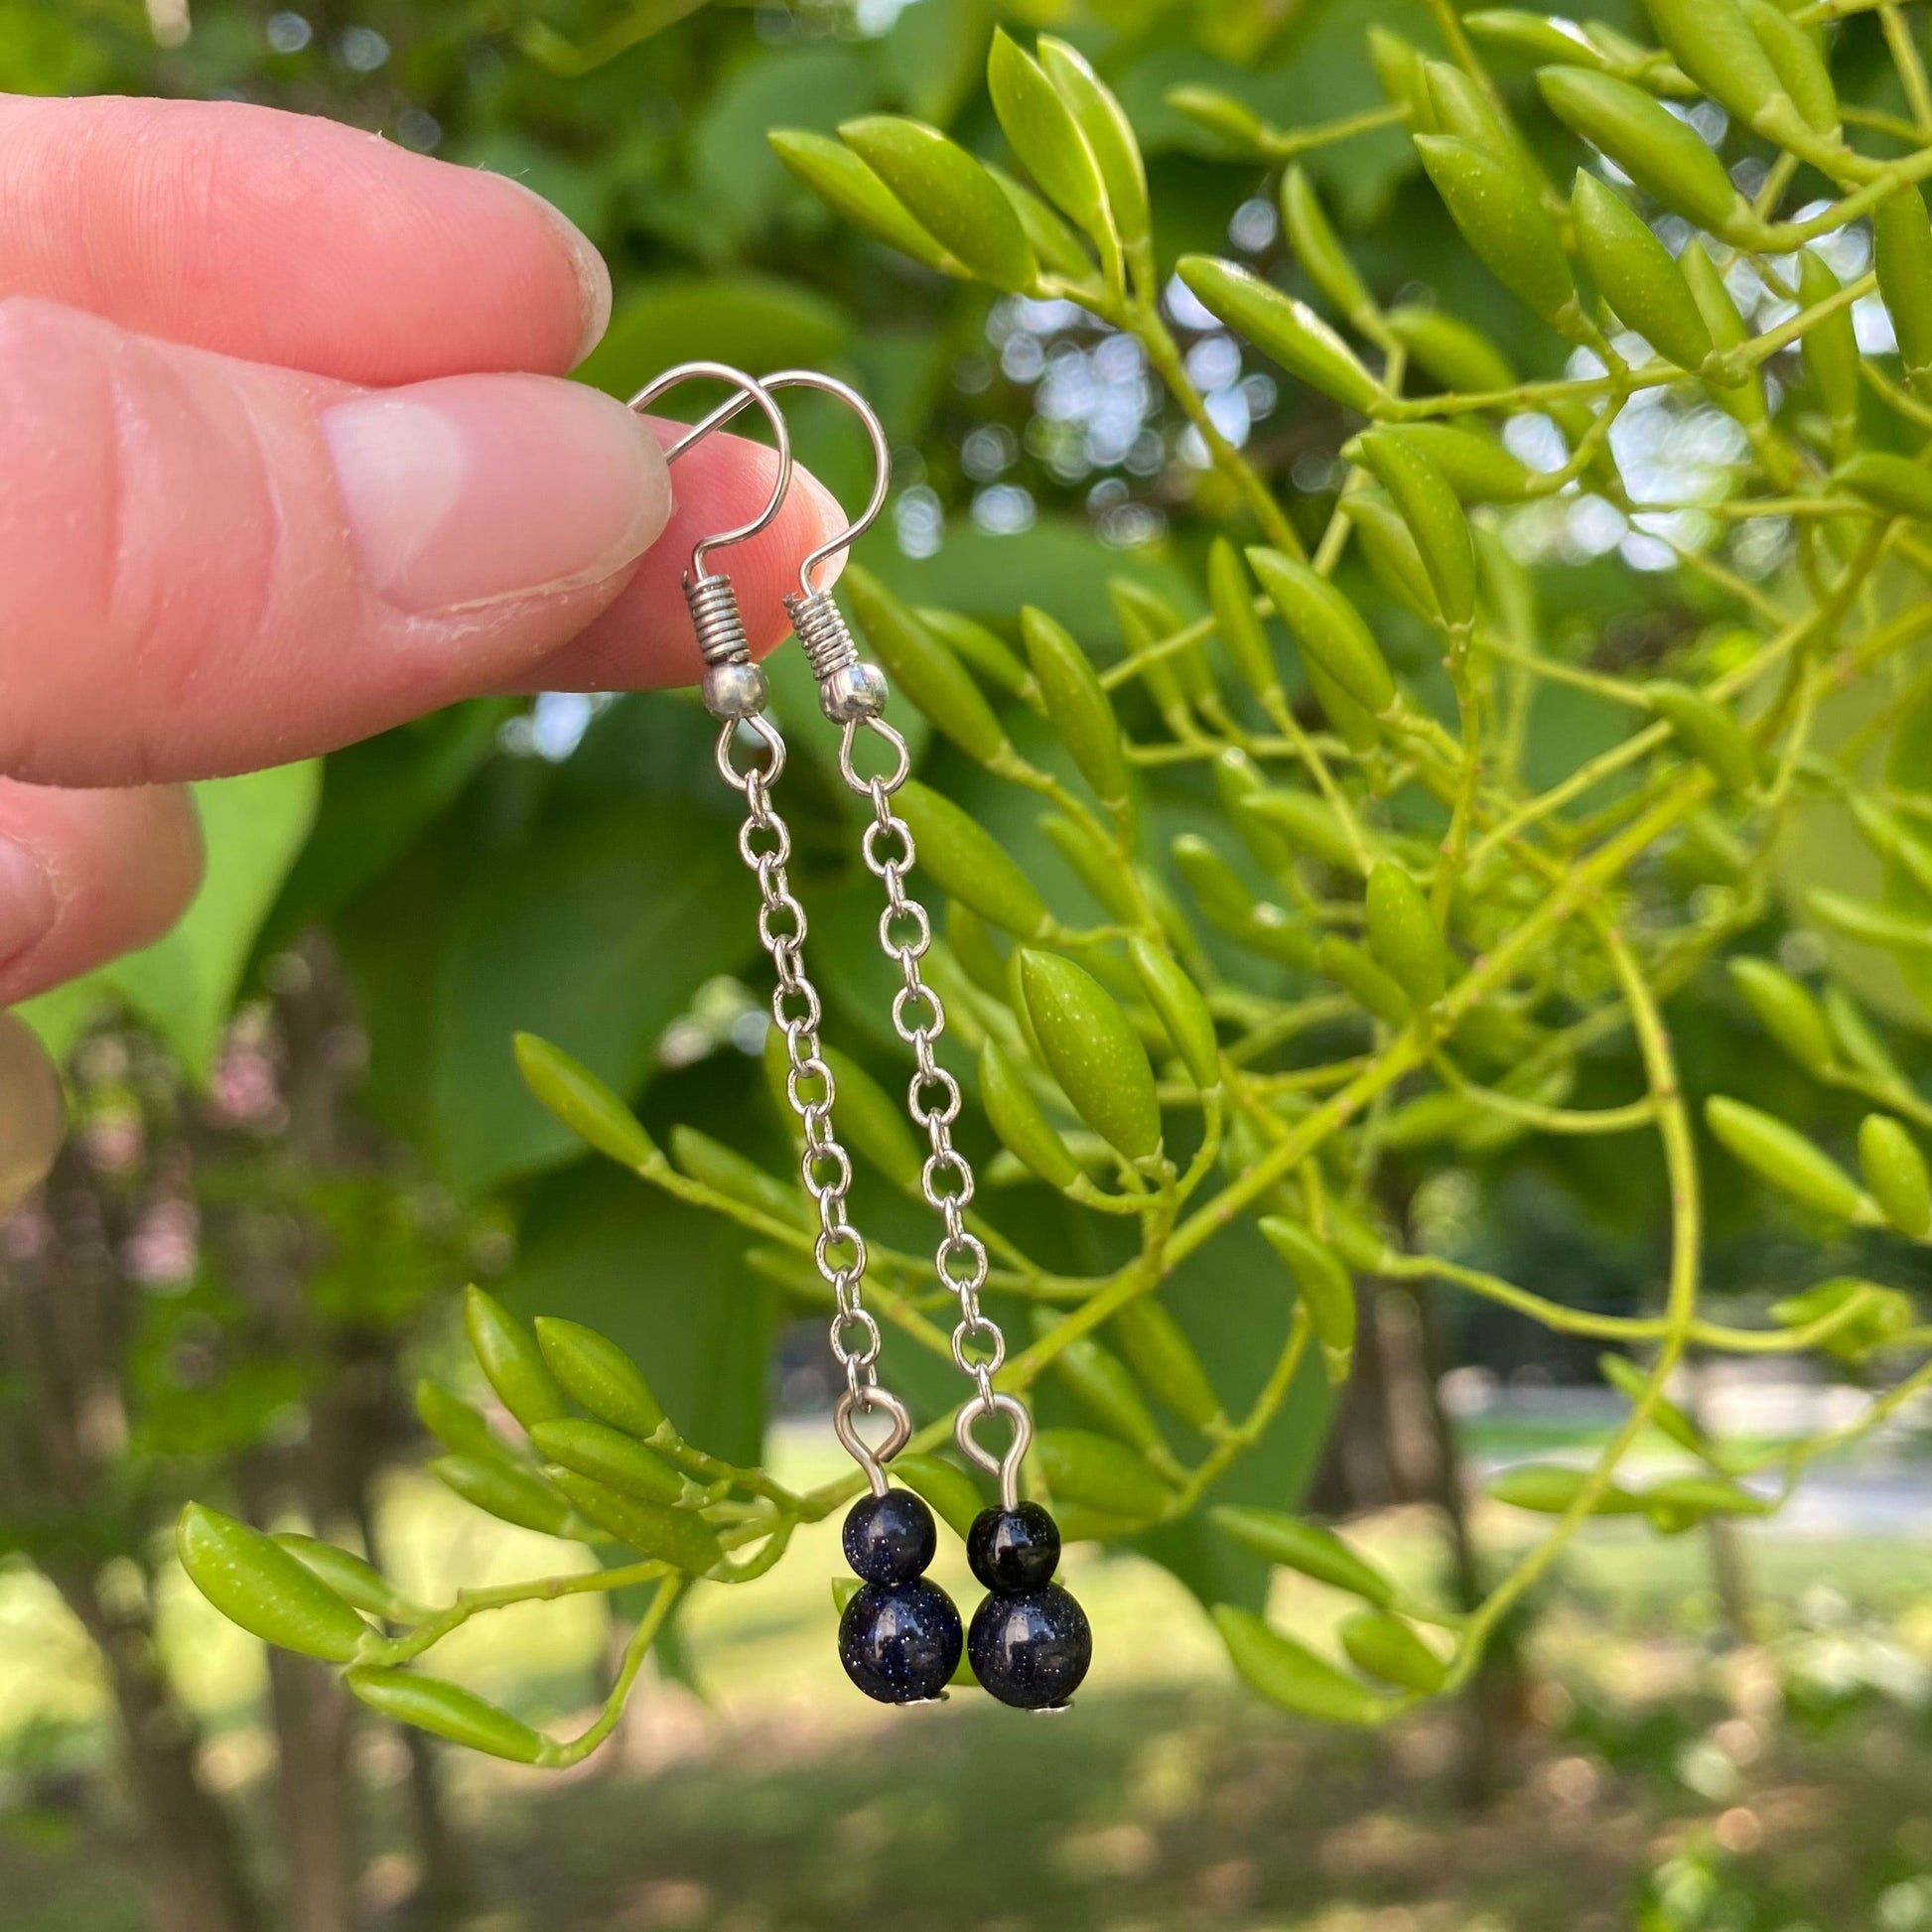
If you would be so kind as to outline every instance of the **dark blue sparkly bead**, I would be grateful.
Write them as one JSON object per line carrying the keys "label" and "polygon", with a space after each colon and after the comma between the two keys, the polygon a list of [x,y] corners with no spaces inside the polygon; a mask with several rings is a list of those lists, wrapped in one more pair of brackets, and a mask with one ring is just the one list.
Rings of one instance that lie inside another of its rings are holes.
{"label": "dark blue sparkly bead", "polygon": [[868,1696],[885,1703],[910,1703],[940,1697],[957,1669],[963,1646],[961,1616],[948,1595],[934,1584],[921,1580],[896,1586],[867,1584],[849,1600],[840,1623],[840,1659],[850,1679]]}
{"label": "dark blue sparkly bead", "polygon": [[843,1525],[843,1551],[853,1571],[870,1584],[898,1585],[912,1582],[928,1568],[936,1551],[936,1533],[933,1516],[924,1501],[911,1490],[894,1488],[881,1495],[867,1494],[852,1506]]}
{"label": "dark blue sparkly bead", "polygon": [[972,1524],[967,1541],[969,1564],[976,1579],[989,1589],[1008,1594],[1037,1589],[1049,1582],[1056,1568],[1062,1543],[1052,1516],[1038,1503],[1024,1500],[1011,1510],[992,1508],[983,1511]]}
{"label": "dark blue sparkly bead", "polygon": [[1020,1709],[1045,1709],[1066,1703],[1086,1675],[1091,1659],[1091,1631],[1084,1611],[1069,1592],[1053,1585],[1020,1594],[990,1594],[975,1613],[968,1638],[968,1654],[978,1682],[997,1700]]}

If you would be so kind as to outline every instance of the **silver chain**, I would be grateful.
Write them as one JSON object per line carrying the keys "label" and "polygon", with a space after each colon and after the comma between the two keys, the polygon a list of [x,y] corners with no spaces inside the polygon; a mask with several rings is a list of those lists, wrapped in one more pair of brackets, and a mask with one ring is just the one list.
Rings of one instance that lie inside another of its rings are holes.
{"label": "silver chain", "polygon": [[[899,967],[902,984],[893,997],[892,1018],[896,1032],[912,1049],[916,1066],[907,1088],[908,1113],[927,1136],[930,1149],[920,1176],[921,1193],[944,1223],[933,1261],[939,1280],[957,1298],[960,1313],[950,1344],[958,1369],[975,1383],[978,1395],[961,1409],[955,1434],[962,1450],[1001,1479],[1003,1505],[1011,1509],[1017,1496],[1018,1469],[1031,1438],[1031,1420],[1024,1405],[992,1385],[1008,1354],[1004,1331],[981,1308],[980,1295],[989,1273],[988,1251],[964,1219],[976,1192],[973,1169],[951,1140],[963,1099],[957,1080],[935,1057],[935,1044],[947,1027],[943,1002],[923,977],[921,962],[932,944],[931,918],[922,904],[906,891],[905,878],[917,860],[912,831],[893,808],[892,798],[909,774],[910,757],[904,739],[877,716],[844,724],[840,759],[842,776],[854,792],[870,800],[874,817],[862,836],[863,861],[884,886],[888,902],[877,927],[883,951]],[[893,753],[893,770],[873,777],[859,773],[853,758],[860,729],[875,733]],[[1006,1415],[1014,1431],[1008,1451],[996,1457],[976,1443],[974,1425],[997,1414]]]}
{"label": "silver chain", "polygon": [[787,1048],[786,1097],[804,1133],[798,1168],[802,1184],[817,1206],[818,1230],[813,1252],[818,1271],[832,1291],[838,1308],[829,1328],[832,1351],[844,1370],[850,1404],[864,1409],[882,1405],[876,1367],[882,1344],[880,1325],[861,1301],[868,1254],[863,1238],[847,1217],[846,1202],[853,1175],[850,1158],[832,1130],[835,1078],[820,1050],[821,1000],[802,963],[808,920],[786,878],[791,842],[787,824],[771,804],[770,789],[784,768],[785,747],[775,727],[761,715],[743,722],[764,745],[766,759],[740,772],[731,758],[739,726],[727,723],[718,739],[717,763],[724,778],[747,799],[747,815],[739,833],[739,851],[756,878],[761,900],[758,923],[759,938],[775,969],[770,1015]]}

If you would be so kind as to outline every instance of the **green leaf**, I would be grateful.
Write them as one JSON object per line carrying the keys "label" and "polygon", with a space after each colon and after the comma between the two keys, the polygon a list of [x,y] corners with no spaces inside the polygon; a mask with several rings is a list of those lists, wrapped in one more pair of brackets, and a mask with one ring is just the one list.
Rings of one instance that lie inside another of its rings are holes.
{"label": "green leaf", "polygon": [[1027,875],[974,817],[953,800],[914,780],[907,782],[897,796],[897,809],[912,833],[918,864],[946,892],[992,922],[1023,937],[1040,934],[1049,924],[1048,908]]}
{"label": "green leaf", "polygon": [[399,1617],[406,1613],[409,1605],[396,1588],[365,1560],[335,1545],[295,1533],[276,1533],[272,1539],[352,1607],[378,1617]]}
{"label": "green leaf", "polygon": [[1555,227],[1541,203],[1534,185],[1519,167],[1459,138],[1444,135],[1417,135],[1416,146],[1437,189],[1463,237],[1500,282],[1546,321],[1553,321],[1575,301],[1575,284]]}
{"label": "green leaf", "polygon": [[1384,323],[1424,372],[1445,388],[1478,395],[1512,388],[1518,379],[1514,366],[1486,337],[1464,320],[1432,307],[1413,306],[1390,309],[1383,317]]}
{"label": "green leaf", "polygon": [[955,1463],[936,1454],[913,1452],[897,1455],[890,1466],[892,1475],[921,1496],[942,1520],[964,1540],[986,1505],[971,1475]]}
{"label": "green leaf", "polygon": [[1624,324],[1645,338],[1658,352],[1685,370],[1696,371],[1713,351],[1712,336],[1681,269],[1646,221],[1623,198],[1585,169],[1576,174],[1572,207],[1574,227],[1584,264],[1604,300]]}
{"label": "green leaf", "polygon": [[1698,225],[1724,235],[1750,211],[1716,154],[1695,127],[1677,117],[1649,92],[1624,80],[1573,67],[1544,68],[1536,79],[1551,112],[1579,135],[1593,144],[1646,193]]}
{"label": "green leaf", "polygon": [[1024,290],[1034,282],[1037,267],[1017,214],[995,181],[975,158],[935,128],[900,116],[867,116],[841,124],[840,137],[887,185],[915,220],[980,278],[1009,293]]}
{"label": "green leaf", "polygon": [[842,587],[863,637],[899,691],[942,733],[978,761],[986,762],[1012,754],[1005,728],[957,655],[934,637],[923,621],[877,577],[856,563],[847,570]]}
{"label": "green leaf", "polygon": [[784,128],[771,131],[767,139],[791,173],[844,218],[881,241],[942,273],[960,275],[968,271],[908,213],[878,175],[860,156],[828,137],[805,130]]}
{"label": "green leaf", "polygon": [[635,285],[618,306],[604,338],[576,371],[577,378],[624,399],[663,370],[690,359],[711,359],[750,369],[822,366],[843,357],[851,329],[843,310],[814,290],[769,274],[744,271],[714,276],[666,276]]}
{"label": "green leaf", "polygon": [[1872,215],[1875,266],[1879,290],[1893,323],[1906,375],[1916,388],[1932,377],[1932,224],[1921,190],[1915,184],[1879,203]]}
{"label": "green leaf", "polygon": [[1274,1509],[1224,1504],[1209,1511],[1211,1521],[1220,1532],[1266,1559],[1270,1564],[1284,1566],[1384,1608],[1395,1600],[1394,1583],[1327,1528]]}
{"label": "green leaf", "polygon": [[1246,268],[1209,256],[1183,256],[1176,269],[1181,279],[1205,307],[1304,383],[1348,406],[1369,413],[1384,398],[1381,386],[1334,330],[1307,305],[1283,293]]}
{"label": "green leaf", "polygon": [[556,1043],[620,1096],[634,1093],[650,1066],[657,1039],[706,981],[737,966],[755,945],[753,893],[735,853],[729,821],[695,812],[683,797],[640,793],[625,801],[551,817],[531,839],[479,874],[454,911],[431,1020],[435,1029],[431,1094],[432,1128],[447,1177],[461,1192],[474,1193],[571,1157],[579,1143],[525,1091],[512,1050],[513,1035],[526,1031]]}
{"label": "green leaf", "polygon": [[1642,686],[1642,694],[1670,725],[1686,751],[1706,764],[1725,791],[1746,791],[1756,779],[1753,750],[1730,711],[1697,689],[1671,680],[1650,680]]}
{"label": "green leaf", "polygon": [[1358,1308],[1353,1279],[1332,1248],[1298,1222],[1284,1215],[1269,1215],[1259,1221],[1260,1230],[1293,1273],[1315,1333],[1321,1343],[1332,1383],[1341,1383],[1350,1371],[1358,1324]]}
{"label": "green leaf", "polygon": [[[770,129],[798,127],[829,137],[840,121],[882,105],[884,79],[866,47],[828,37],[767,49],[760,58],[728,66],[705,96],[693,101],[687,154],[694,200],[716,239],[713,261],[743,253],[745,245],[776,225],[795,197],[785,159],[766,138]],[[696,352],[759,371],[788,365],[783,361],[746,361],[717,347]]]}
{"label": "green leaf", "polygon": [[1153,280],[1154,254],[1147,178],[1139,141],[1121,102],[1101,80],[1083,55],[1063,40],[1043,35],[1036,46],[1040,64],[1081,127],[1104,180],[1111,218],[1126,249],[1137,282],[1144,288]]}
{"label": "green leaf", "polygon": [[1353,440],[1347,453],[1366,466],[1384,485],[1414,536],[1444,618],[1452,625],[1466,625],[1473,621],[1477,590],[1476,566],[1470,528],[1450,483],[1423,444],[1399,430],[1374,429]]}
{"label": "green leaf", "polygon": [[1078,1179],[1080,1171],[1059,1135],[1025,1082],[1025,1077],[991,1036],[982,1045],[979,1064],[981,1104],[999,1141],[1033,1173],[1056,1188],[1067,1188]]}
{"label": "green leaf", "polygon": [[398,860],[495,752],[500,725],[518,708],[516,699],[483,699],[453,706],[330,755],[323,762],[320,793],[311,832],[289,873],[258,941],[258,951],[284,945],[310,920],[329,917]]}
{"label": "green leaf", "polygon": [[1174,1416],[1196,1430],[1208,1431],[1223,1419],[1224,1408],[1197,1348],[1167,1306],[1152,1295],[1143,1295],[1121,1308],[1107,1326],[1124,1359],[1147,1391]]}
{"label": "green leaf", "polygon": [[1083,229],[1097,237],[1109,229],[1106,194],[1096,159],[1072,111],[1036,62],[1027,54],[1002,30],[995,30],[987,70],[988,87],[1001,125],[1018,157],[1048,199]]}
{"label": "green leaf", "polygon": [[1923,464],[1891,452],[1866,450],[1854,456],[1835,470],[1833,481],[1862,496],[1888,514],[1923,519],[1932,518],[1932,473]]}
{"label": "green leaf", "polygon": [[525,1033],[516,1035],[513,1048],[525,1082],[545,1109],[589,1145],[623,1167],[639,1171],[662,1157],[631,1111],[576,1059],[537,1035]]}
{"label": "green leaf", "polygon": [[633,1358],[682,1439],[741,1464],[755,1464],[760,1455],[773,1292],[744,1267],[745,1232],[733,1224],[681,1204],[604,1164],[581,1164],[536,1185],[522,1218],[516,1265],[502,1286],[505,1297],[522,1312],[571,1320],[595,1329]]}
{"label": "green leaf", "polygon": [[1848,1173],[1802,1133],[1770,1114],[1724,1096],[1713,1096],[1706,1101],[1705,1118],[1712,1132],[1731,1156],[1774,1187],[1821,1212],[1845,1219],[1857,1214],[1862,1203],[1861,1189]]}
{"label": "green leaf", "polygon": [[1317,667],[1349,697],[1374,716],[1383,713],[1396,699],[1396,687],[1384,656],[1368,626],[1344,594],[1303,562],[1271,548],[1257,547],[1247,551],[1249,563],[1295,638],[1308,668]]}
{"label": "green leaf", "polygon": [[1168,1487],[1136,1450],[1113,1438],[1082,1429],[1045,1429],[1036,1434],[1032,1453],[1051,1495],[1057,1500],[1075,1502],[1130,1521],[1146,1521],[1162,1515],[1172,1498]]}
{"label": "green leaf", "polygon": [[1428,1696],[1443,1690],[1448,1678],[1447,1667],[1407,1620],[1390,1611],[1373,1609],[1357,1612],[1343,1621],[1339,1632],[1344,1650],[1358,1669],[1385,1682]]}
{"label": "green leaf", "polygon": [[1230,1604],[1216,1604],[1211,1612],[1236,1669],[1262,1696],[1298,1715],[1328,1722],[1362,1725],[1373,1724],[1394,1708],[1394,1701],[1379,1695],[1307,1649],[1304,1645],[1271,1629],[1260,1616]]}
{"label": "green leaf", "polygon": [[199,784],[193,788],[207,855],[204,881],[186,916],[161,940],[18,1010],[56,1058],[63,1058],[81,1030],[102,1010],[123,1004],[153,1028],[197,1084],[207,1082],[257,936],[313,823],[322,775],[320,759]]}
{"label": "green leaf", "polygon": [[1120,1005],[1086,969],[1058,954],[1024,949],[1019,953],[1021,985],[1027,1011],[1045,1062],[1081,1117],[1131,1162],[1153,1157],[1161,1148],[1162,1123],[1154,1078],[1145,1048]]}
{"label": "green leaf", "polygon": [[347,1686],[361,1703],[394,1722],[409,1725],[469,1748],[519,1763],[536,1764],[547,1746],[541,1734],[509,1714],[458,1685],[413,1671],[368,1665],[347,1672]]}
{"label": "green leaf", "polygon": [[1129,784],[1120,725],[1110,700],[1087,655],[1068,630],[1043,612],[1030,606],[1022,612],[1023,635],[1050,724],[1100,800],[1117,812],[1128,804]]}
{"label": "green leaf", "polygon": [[664,1421],[664,1411],[637,1366],[624,1351],[607,1337],[583,1324],[551,1315],[537,1315],[532,1325],[547,1365],[572,1399],[599,1421],[640,1439],[650,1438]]}
{"label": "green leaf", "polygon": [[261,1531],[193,1502],[185,1508],[177,1526],[176,1549],[188,1577],[217,1610],[244,1629],[270,1643],[297,1653],[339,1663],[347,1661],[371,1632],[356,1610],[293,1555]]}
{"label": "green leaf", "polygon": [[1729,111],[1748,124],[1759,124],[1764,111],[1781,89],[1781,81],[1735,0],[1645,0],[1645,9],[1663,41],[1688,75]]}

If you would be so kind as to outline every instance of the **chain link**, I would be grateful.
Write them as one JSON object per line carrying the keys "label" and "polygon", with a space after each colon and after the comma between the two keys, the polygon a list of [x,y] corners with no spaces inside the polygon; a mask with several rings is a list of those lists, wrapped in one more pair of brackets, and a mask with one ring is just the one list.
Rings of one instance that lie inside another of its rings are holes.
{"label": "chain link", "polygon": [[871,802],[874,818],[861,839],[865,864],[884,884],[888,903],[878,925],[882,949],[899,968],[902,983],[893,998],[894,1029],[912,1049],[916,1066],[907,1088],[908,1112],[927,1135],[930,1151],[921,1171],[921,1192],[945,1224],[934,1258],[938,1278],[957,1298],[961,1315],[952,1335],[952,1355],[959,1370],[976,1384],[978,1395],[966,1413],[973,1418],[1012,1413],[1013,1400],[997,1396],[992,1383],[1008,1354],[1004,1333],[979,1306],[989,1267],[987,1249],[964,1221],[976,1189],[972,1167],[953,1145],[951,1131],[963,1099],[956,1078],[936,1060],[934,1048],[947,1024],[942,1002],[923,977],[921,963],[932,942],[931,920],[924,906],[907,893],[904,880],[917,858],[911,830],[893,808],[893,796],[908,775],[910,759],[903,738],[879,718],[864,722],[895,753],[893,771],[871,777],[860,774],[853,759],[860,725],[845,726],[840,767],[847,785]]}
{"label": "chain link", "polygon": [[803,1186],[816,1204],[819,1225],[813,1251],[815,1266],[833,1293],[838,1310],[830,1324],[830,1345],[846,1376],[848,1403],[859,1408],[886,1407],[900,1415],[899,1406],[880,1389],[876,1367],[882,1344],[880,1327],[861,1300],[868,1250],[845,1210],[853,1167],[831,1124],[837,1085],[820,1049],[821,1000],[802,963],[808,920],[786,878],[791,842],[788,827],[771,803],[770,790],[784,764],[785,749],[776,729],[762,716],[745,721],[765,749],[764,762],[740,770],[731,758],[738,728],[728,724],[721,733],[717,755],[720,772],[746,799],[747,815],[739,833],[739,851],[756,878],[761,901],[757,928],[777,975],[771,999],[771,1020],[786,1041],[786,1095],[804,1133],[798,1168]]}

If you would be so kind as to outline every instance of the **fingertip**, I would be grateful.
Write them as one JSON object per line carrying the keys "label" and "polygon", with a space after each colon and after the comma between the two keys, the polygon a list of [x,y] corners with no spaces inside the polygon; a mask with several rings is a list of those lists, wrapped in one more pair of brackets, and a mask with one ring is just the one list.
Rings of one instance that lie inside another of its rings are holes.
{"label": "fingertip", "polygon": [[514,369],[561,374],[602,333],[610,312],[609,276],[591,243],[555,208],[510,177],[431,158],[340,122],[237,101],[0,96],[0,287],[81,307],[139,333],[333,378],[386,386],[455,373]]}
{"label": "fingertip", "polygon": [[614,290],[608,263],[588,236],[553,204],[511,176],[497,177],[535,207],[564,248],[579,290],[582,327],[571,367],[581,364],[602,340],[609,327],[614,305]]}
{"label": "fingertip", "polygon": [[[764,446],[727,435],[714,435],[683,454],[672,470],[678,499],[672,516],[621,594],[571,645],[540,664],[521,688],[594,690],[653,688],[694,683],[704,668],[682,589],[697,541],[746,523],[769,500],[777,457]],[[782,642],[791,628],[783,598],[799,590],[803,559],[849,526],[850,514],[810,472],[794,464],[787,493],[769,524],[755,536],[708,553],[706,568],[730,577],[754,653],[762,657]],[[841,550],[815,574],[820,589],[834,583],[845,559]],[[682,426],[657,423],[657,433],[669,441]]]}
{"label": "fingertip", "polygon": [[403,389],[360,393],[332,406],[320,417],[336,483],[366,582],[388,604],[414,614],[460,611],[579,589],[607,581],[630,565],[655,540],[671,513],[671,482],[659,443],[622,404],[588,386],[539,376],[456,376]]}

